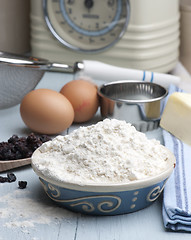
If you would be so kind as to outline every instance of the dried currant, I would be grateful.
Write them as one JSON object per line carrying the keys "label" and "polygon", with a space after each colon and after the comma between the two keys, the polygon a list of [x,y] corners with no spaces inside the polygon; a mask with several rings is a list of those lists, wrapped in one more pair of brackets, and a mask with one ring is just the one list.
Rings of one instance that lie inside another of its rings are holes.
{"label": "dried currant", "polygon": [[0,176],[0,183],[3,183],[8,182],[8,178],[6,177],[4,177]]}
{"label": "dried currant", "polygon": [[20,189],[22,189],[26,188],[27,184],[27,181],[19,181],[18,184]]}
{"label": "dried currant", "polygon": [[14,173],[7,173],[8,182],[15,182],[16,180],[16,175],[15,177]]}

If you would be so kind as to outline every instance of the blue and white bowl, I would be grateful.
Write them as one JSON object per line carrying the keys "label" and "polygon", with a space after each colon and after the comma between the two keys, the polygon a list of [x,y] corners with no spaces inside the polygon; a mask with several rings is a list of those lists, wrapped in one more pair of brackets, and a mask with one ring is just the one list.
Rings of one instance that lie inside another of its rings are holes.
{"label": "blue and white bowl", "polygon": [[45,176],[37,169],[33,163],[32,164],[33,169],[38,176],[48,197],[52,199],[53,201],[66,208],[73,211],[91,215],[115,215],[129,213],[145,208],[152,204],[159,196],[163,190],[166,182],[171,174],[175,166],[175,159],[174,155],[170,152],[170,156],[167,169],[160,174],[156,176],[147,178],[142,180],[138,180],[125,183],[107,184],[84,184],[84,185],[65,182],[56,181]]}

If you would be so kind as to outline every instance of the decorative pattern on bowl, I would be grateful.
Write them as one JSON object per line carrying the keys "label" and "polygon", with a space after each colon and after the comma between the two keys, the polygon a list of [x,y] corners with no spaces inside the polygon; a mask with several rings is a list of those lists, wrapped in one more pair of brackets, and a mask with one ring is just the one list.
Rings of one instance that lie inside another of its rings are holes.
{"label": "decorative pattern on bowl", "polygon": [[124,191],[114,192],[100,192],[82,191],[61,187],[51,183],[41,178],[40,180],[46,193],[49,197],[51,199],[60,205],[68,209],[73,211],[78,212],[85,214],[96,215],[115,215],[129,213],[142,209],[150,205],[158,198],[162,191],[168,178],[154,185],[137,189]]}

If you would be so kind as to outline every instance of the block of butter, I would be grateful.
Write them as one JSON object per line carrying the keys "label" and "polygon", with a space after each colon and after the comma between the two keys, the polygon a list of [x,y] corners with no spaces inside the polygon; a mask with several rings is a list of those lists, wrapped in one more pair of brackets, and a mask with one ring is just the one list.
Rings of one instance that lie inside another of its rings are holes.
{"label": "block of butter", "polygon": [[190,145],[191,145],[191,94],[187,93],[177,92],[175,92],[170,95],[165,108],[161,118],[160,125],[161,127],[169,132],[182,141]]}

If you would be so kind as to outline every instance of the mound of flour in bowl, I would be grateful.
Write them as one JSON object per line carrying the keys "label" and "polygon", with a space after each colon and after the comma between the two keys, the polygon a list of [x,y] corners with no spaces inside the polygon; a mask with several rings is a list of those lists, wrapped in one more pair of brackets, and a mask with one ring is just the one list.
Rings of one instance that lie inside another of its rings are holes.
{"label": "mound of flour in bowl", "polygon": [[32,156],[32,162],[35,168],[45,176],[52,179],[60,181],[64,181],[82,184],[87,183],[122,183],[147,178],[145,177],[154,176],[160,173],[167,168],[167,164],[170,152],[155,139],[149,140],[144,133],[138,132],[131,124],[115,119],[106,119],[95,124],[87,127],[81,127],[68,135],[62,136],[58,136],[51,141],[44,143],[39,149],[40,151]]}

